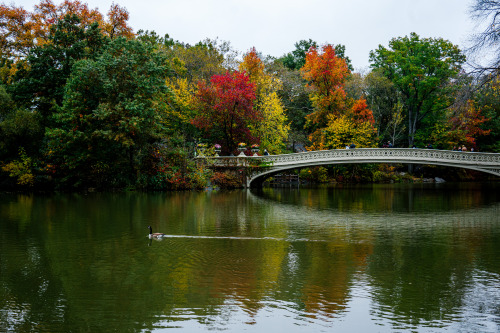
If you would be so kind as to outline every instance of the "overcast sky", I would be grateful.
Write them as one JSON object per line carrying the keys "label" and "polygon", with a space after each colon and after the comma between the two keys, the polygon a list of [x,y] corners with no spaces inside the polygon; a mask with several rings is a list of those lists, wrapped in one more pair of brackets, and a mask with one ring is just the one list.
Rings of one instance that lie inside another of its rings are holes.
{"label": "overcast sky", "polygon": [[[294,49],[294,43],[302,39],[313,39],[319,43],[344,44],[346,48],[346,54],[351,60],[356,70],[363,70],[369,66],[369,51],[377,48],[379,44],[386,46],[391,38],[405,36],[414,31],[422,37],[441,37],[448,40],[464,49],[467,44],[467,40],[474,28],[474,23],[470,20],[468,12],[472,0],[252,0],[115,0],[114,2],[127,9],[130,14],[129,23],[135,31],[140,29],[156,31],[160,35],[169,34],[173,39],[192,44],[207,38],[229,41],[234,49],[244,53],[253,46],[261,53],[278,57]],[[106,14],[113,0],[81,0],[93,8],[99,8],[100,12]],[[27,0],[3,1],[8,4],[13,3],[31,11],[39,1]]]}

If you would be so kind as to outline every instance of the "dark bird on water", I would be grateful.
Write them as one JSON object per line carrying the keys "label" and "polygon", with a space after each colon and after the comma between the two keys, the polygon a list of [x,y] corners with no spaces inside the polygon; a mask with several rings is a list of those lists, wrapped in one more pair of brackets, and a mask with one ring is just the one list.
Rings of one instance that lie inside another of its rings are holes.
{"label": "dark bird on water", "polygon": [[149,230],[149,238],[161,238],[165,236],[165,234],[161,233],[153,233],[152,228],[151,226],[148,226]]}

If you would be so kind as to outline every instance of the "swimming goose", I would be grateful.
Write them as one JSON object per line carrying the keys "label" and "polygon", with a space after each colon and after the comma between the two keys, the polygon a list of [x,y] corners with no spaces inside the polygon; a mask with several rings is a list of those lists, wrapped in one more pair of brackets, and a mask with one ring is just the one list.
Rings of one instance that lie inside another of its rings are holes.
{"label": "swimming goose", "polygon": [[165,236],[165,234],[161,233],[153,233],[152,231],[152,227],[150,226],[148,226],[149,230],[149,238],[161,238]]}

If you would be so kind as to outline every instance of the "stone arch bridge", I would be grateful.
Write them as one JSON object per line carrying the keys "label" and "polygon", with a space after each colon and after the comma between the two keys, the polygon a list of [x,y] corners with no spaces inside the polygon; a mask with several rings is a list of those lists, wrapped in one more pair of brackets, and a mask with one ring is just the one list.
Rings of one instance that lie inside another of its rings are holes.
{"label": "stone arch bridge", "polygon": [[247,187],[260,186],[265,179],[275,174],[288,170],[316,166],[338,164],[369,163],[384,163],[425,164],[470,169],[500,176],[500,153],[466,152],[428,149],[402,148],[357,148],[355,149],[344,149],[313,151],[289,154],[260,156],[212,157],[206,158],[211,168],[224,169],[236,169],[245,174]]}

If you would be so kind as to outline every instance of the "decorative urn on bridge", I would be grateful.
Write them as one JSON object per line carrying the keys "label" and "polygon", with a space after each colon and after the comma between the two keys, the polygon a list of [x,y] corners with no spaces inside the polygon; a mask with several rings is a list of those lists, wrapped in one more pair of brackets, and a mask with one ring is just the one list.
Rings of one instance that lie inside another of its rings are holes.
{"label": "decorative urn on bridge", "polygon": [[251,147],[251,151],[254,153],[253,156],[258,156],[259,149],[259,145],[257,144],[253,144]]}
{"label": "decorative urn on bridge", "polygon": [[238,149],[240,152],[239,157],[242,157],[247,156],[243,153],[247,150],[246,145],[246,144],[242,142],[238,144]]}
{"label": "decorative urn on bridge", "polygon": [[214,150],[216,154],[217,158],[218,157],[220,152],[221,152],[221,145],[219,144],[215,144],[214,146]]}

